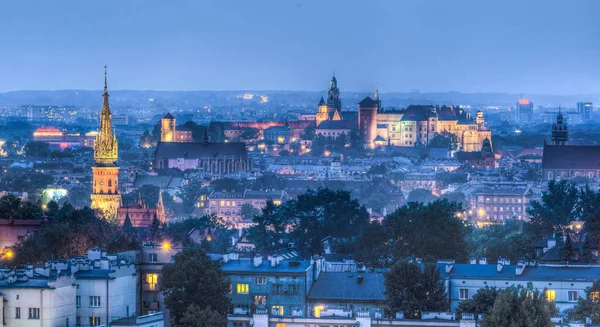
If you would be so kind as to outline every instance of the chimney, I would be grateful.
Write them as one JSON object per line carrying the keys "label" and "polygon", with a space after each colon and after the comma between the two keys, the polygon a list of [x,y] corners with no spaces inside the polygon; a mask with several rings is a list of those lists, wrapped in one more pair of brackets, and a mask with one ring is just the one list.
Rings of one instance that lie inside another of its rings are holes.
{"label": "chimney", "polygon": [[110,269],[110,267],[108,258],[102,258],[100,261],[100,268],[103,269]]}
{"label": "chimney", "polygon": [[503,268],[503,262],[499,260],[497,264],[497,271],[498,273],[502,272]]}
{"label": "chimney", "polygon": [[258,267],[262,265],[263,260],[262,256],[258,255],[256,255],[253,259],[253,261],[254,267]]}
{"label": "chimney", "polygon": [[480,265],[484,265],[487,264],[487,259],[483,257],[479,258],[479,263]]}
{"label": "chimney", "polygon": [[271,263],[271,267],[275,267],[277,266],[279,262],[278,257],[277,255],[273,255],[275,256],[270,256],[269,259]]}
{"label": "chimney", "polygon": [[470,259],[470,264],[477,264],[477,259],[473,257],[471,258]]}
{"label": "chimney", "polygon": [[358,284],[362,284],[362,283],[364,279],[365,278],[361,275],[358,275],[357,278],[357,282]]}
{"label": "chimney", "polygon": [[516,274],[517,276],[521,276],[526,266],[524,264],[520,263],[519,263],[516,268]]}
{"label": "chimney", "polygon": [[445,266],[445,271],[447,274],[450,273],[453,267],[453,264],[451,263],[447,263]]}

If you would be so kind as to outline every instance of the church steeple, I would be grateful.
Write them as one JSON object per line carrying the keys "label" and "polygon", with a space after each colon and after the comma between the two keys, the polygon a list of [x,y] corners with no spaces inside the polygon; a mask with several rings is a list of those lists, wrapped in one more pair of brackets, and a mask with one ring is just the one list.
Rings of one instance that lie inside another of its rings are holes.
{"label": "church steeple", "polygon": [[105,66],[104,78],[105,78],[103,97],[103,103],[100,115],[100,129],[98,134],[94,143],[94,158],[97,164],[114,164],[118,159],[118,145],[116,135],[113,130],[112,123],[112,115],[109,103],[109,97],[107,85],[107,67]]}
{"label": "church steeple", "polygon": [[162,187],[159,187],[158,201],[156,211],[156,216],[158,220],[162,223],[166,222],[165,221],[165,211],[163,202],[162,191]]}
{"label": "church steeple", "polygon": [[568,141],[568,129],[567,124],[563,121],[563,117],[560,106],[559,109],[559,114],[558,112],[556,123],[552,124],[552,132],[551,137],[552,145],[567,145]]}
{"label": "church steeple", "polygon": [[335,75],[335,71],[334,70],[330,83],[327,100],[327,110],[331,118],[336,111],[341,111],[341,103],[340,94],[337,82]]}

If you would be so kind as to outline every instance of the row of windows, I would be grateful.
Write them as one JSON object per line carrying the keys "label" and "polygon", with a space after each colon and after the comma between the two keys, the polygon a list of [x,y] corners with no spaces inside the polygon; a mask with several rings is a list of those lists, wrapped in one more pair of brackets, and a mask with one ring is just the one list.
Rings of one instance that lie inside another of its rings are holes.
{"label": "row of windows", "polygon": [[[577,302],[579,298],[579,292],[572,290],[567,292],[568,296],[568,302]],[[547,301],[552,302],[556,301],[556,290],[546,290],[545,294]],[[469,289],[465,288],[459,288],[459,300],[465,300],[469,299]],[[592,297],[592,301],[597,302],[600,300],[600,292],[593,292],[589,295]]]}
{"label": "row of windows", "polygon": [[[40,308],[28,308],[29,312],[28,319],[39,319],[40,317]],[[15,319],[21,319],[21,309],[20,307],[16,307],[15,310]]]}
{"label": "row of windows", "polygon": [[[281,284],[273,284],[271,287],[272,294],[281,294],[294,295],[299,294],[300,290],[300,285],[292,284],[287,285]],[[244,284],[238,283],[236,286],[236,290],[237,294],[249,294],[249,284]],[[261,285],[266,285],[266,277],[257,277],[260,278],[264,278],[264,280],[258,280],[258,284],[256,279],[254,284]],[[230,293],[232,293],[232,288],[230,285]]]}
{"label": "row of windows", "polygon": [[[92,307],[96,307],[96,308],[101,306],[101,297],[99,296],[90,296],[89,299],[89,306]],[[76,296],[76,305],[77,307],[81,307],[81,296]]]}

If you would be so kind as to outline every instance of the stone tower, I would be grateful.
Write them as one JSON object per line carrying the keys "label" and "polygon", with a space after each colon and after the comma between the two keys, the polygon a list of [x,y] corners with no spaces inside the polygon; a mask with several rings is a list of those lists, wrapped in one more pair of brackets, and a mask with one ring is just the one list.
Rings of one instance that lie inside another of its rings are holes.
{"label": "stone tower", "polygon": [[105,65],[105,81],[103,97],[103,103],[100,115],[100,130],[94,142],[94,157],[95,163],[92,168],[93,180],[93,188],[91,196],[92,203],[91,207],[100,211],[103,217],[107,219],[115,219],[117,216],[117,211],[121,203],[121,197],[118,188],[118,184],[119,166],[117,165],[118,155],[118,144],[115,132],[112,126],[112,115],[109,103],[109,96],[107,86],[107,74]]}
{"label": "stone tower", "polygon": [[557,122],[552,125],[552,132],[551,137],[552,145],[567,145],[568,141],[568,131],[567,124],[563,120],[563,116],[561,111],[559,107],[559,112],[557,116]]}

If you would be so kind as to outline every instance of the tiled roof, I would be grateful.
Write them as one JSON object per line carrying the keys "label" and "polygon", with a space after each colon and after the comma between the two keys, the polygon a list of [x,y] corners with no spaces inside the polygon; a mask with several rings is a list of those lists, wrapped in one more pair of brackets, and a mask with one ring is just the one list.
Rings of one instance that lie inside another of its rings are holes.
{"label": "tiled roof", "polygon": [[317,129],[349,129],[358,128],[357,123],[356,121],[346,120],[327,120],[322,122],[318,125]]}
{"label": "tiled roof", "polygon": [[553,145],[545,145],[543,150],[542,165],[542,169],[600,169],[600,146],[571,146],[567,145],[563,146]]}
{"label": "tiled roof", "polygon": [[241,142],[221,143],[208,143],[194,142],[186,143],[164,142],[160,142],[157,147],[155,154],[156,158],[180,158],[185,157],[192,158],[229,156],[238,157],[247,155],[245,144]]}
{"label": "tiled roof", "polygon": [[474,264],[454,264],[449,274],[445,273],[445,264],[438,264],[437,266],[440,271],[442,277],[450,277],[454,279],[458,279],[462,278],[467,279],[510,280],[521,281],[555,280],[568,281],[587,281],[592,282],[597,281],[600,274],[600,267],[566,267],[530,266],[526,267],[521,275],[516,275],[516,265],[505,265],[501,272],[497,272],[497,265],[493,264],[480,265]]}
{"label": "tiled roof", "polygon": [[253,264],[253,260],[232,260],[222,265],[222,269],[226,274],[237,273],[289,273],[300,274],[305,273],[310,266],[310,261],[288,261],[284,260],[274,267],[272,267],[269,260],[264,259],[261,265],[256,268]]}
{"label": "tiled roof", "polygon": [[372,99],[372,98],[368,96],[365,98],[360,102],[359,101],[359,106],[370,107],[376,106],[377,104],[377,102]]}

